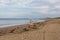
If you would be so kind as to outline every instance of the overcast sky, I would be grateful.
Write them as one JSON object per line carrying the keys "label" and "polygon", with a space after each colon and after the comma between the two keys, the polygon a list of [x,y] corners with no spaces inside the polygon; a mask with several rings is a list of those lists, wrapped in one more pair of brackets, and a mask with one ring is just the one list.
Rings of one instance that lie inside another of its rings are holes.
{"label": "overcast sky", "polygon": [[15,18],[28,17],[34,18],[43,17],[56,17],[60,16],[60,0],[0,0],[0,18]]}

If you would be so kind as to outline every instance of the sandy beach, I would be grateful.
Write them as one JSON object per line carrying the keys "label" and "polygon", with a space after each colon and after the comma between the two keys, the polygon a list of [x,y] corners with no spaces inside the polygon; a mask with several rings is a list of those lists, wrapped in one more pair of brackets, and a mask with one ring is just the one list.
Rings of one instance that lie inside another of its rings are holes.
{"label": "sandy beach", "polygon": [[60,40],[60,18],[56,19],[49,19],[43,22],[34,23],[34,25],[32,27],[30,24],[20,25],[13,26],[4,28],[0,28],[0,40]]}

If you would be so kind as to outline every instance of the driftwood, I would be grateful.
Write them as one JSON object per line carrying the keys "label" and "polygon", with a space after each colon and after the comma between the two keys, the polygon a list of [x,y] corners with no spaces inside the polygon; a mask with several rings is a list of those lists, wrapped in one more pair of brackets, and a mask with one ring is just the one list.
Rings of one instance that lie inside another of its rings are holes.
{"label": "driftwood", "polygon": [[37,28],[35,22],[32,20],[29,21],[30,28],[35,29]]}

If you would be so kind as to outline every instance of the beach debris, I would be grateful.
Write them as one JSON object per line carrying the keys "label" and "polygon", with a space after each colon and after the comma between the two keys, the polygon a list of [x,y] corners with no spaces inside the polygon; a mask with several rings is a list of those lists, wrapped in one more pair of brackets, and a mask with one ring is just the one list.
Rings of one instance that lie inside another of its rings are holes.
{"label": "beach debris", "polygon": [[30,19],[29,23],[30,25],[34,25],[34,23],[32,19]]}
{"label": "beach debris", "polygon": [[30,30],[26,28],[22,29],[25,31],[29,31]]}
{"label": "beach debris", "polygon": [[30,28],[35,29],[36,29],[36,25],[34,21],[31,19],[30,18],[29,25],[30,23]]}

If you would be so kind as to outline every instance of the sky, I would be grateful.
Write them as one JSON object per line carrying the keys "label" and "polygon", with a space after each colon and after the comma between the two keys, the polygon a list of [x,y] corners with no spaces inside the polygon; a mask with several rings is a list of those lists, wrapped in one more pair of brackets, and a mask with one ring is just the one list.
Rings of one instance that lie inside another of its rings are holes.
{"label": "sky", "polygon": [[51,17],[60,17],[60,0],[0,0],[0,18],[38,18]]}

